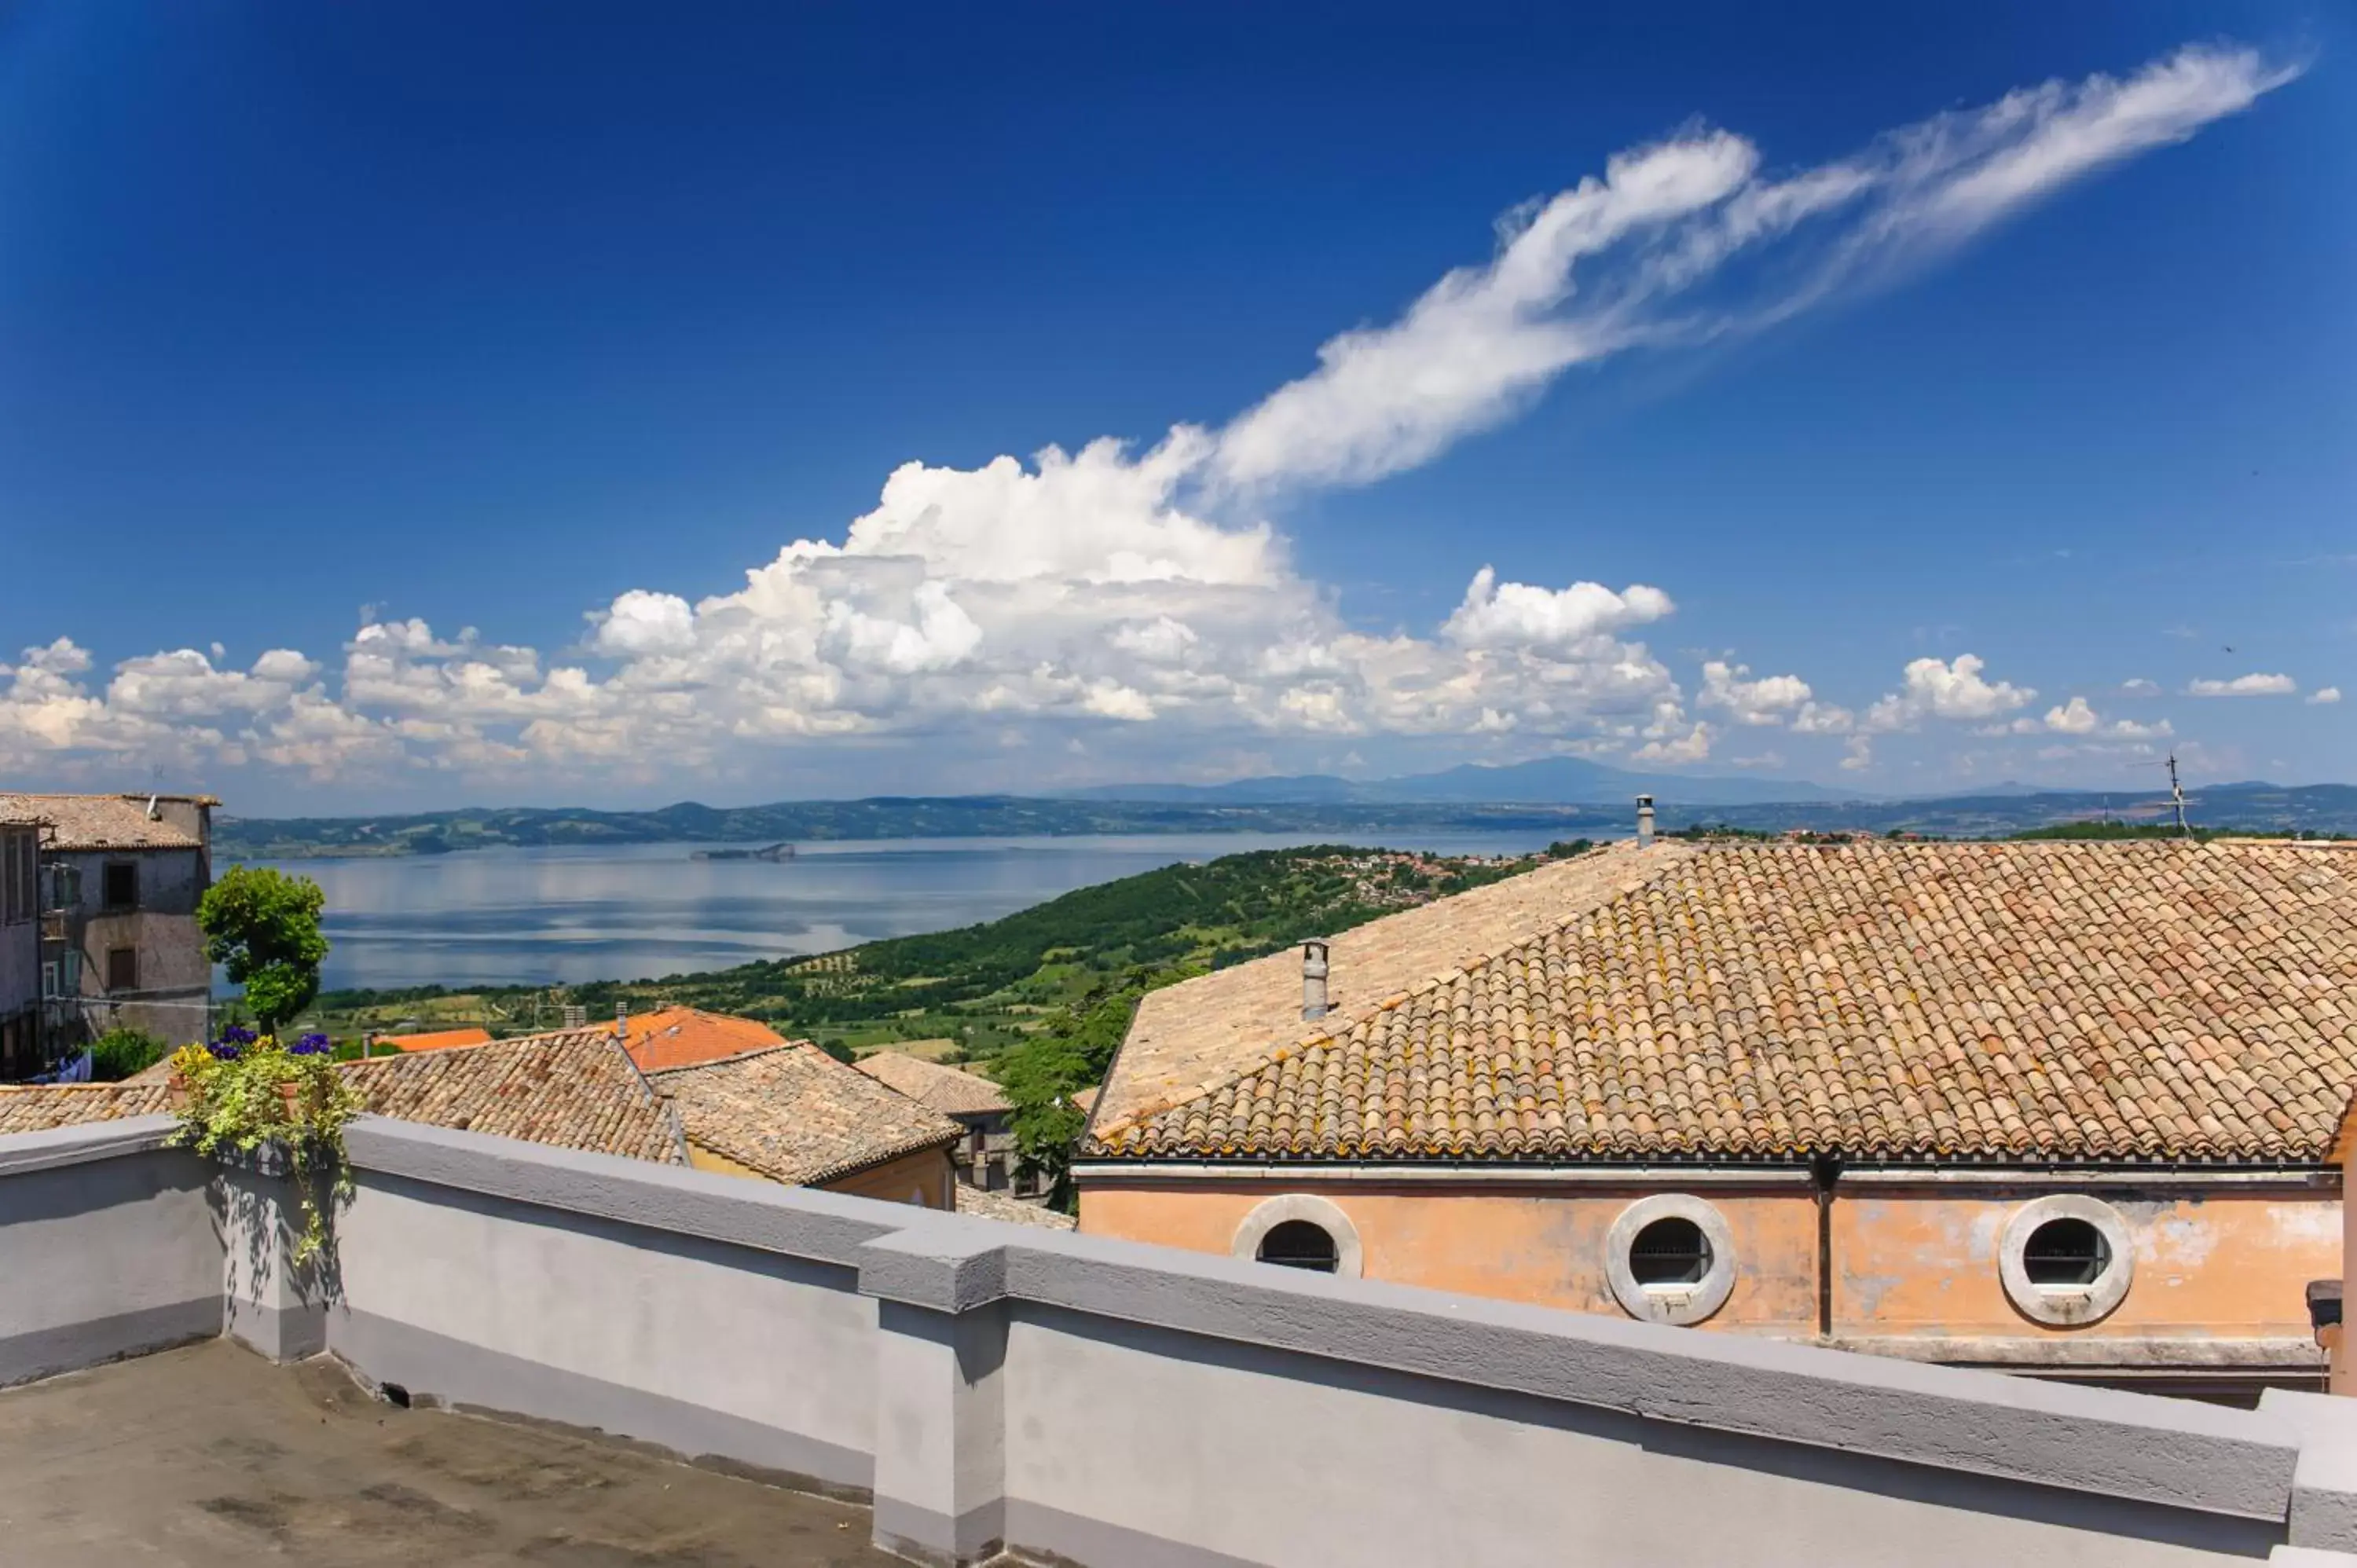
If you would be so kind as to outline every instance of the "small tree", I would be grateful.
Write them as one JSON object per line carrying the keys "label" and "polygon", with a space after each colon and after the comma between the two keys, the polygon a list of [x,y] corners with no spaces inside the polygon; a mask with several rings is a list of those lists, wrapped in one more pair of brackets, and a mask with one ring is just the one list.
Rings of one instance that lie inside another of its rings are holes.
{"label": "small tree", "polygon": [[245,1000],[263,1033],[274,1034],[311,1003],[319,990],[319,966],[330,949],[318,926],[325,896],[316,882],[265,867],[236,866],[228,871],[203,897],[197,914],[209,961],[224,966],[229,980],[244,987]]}

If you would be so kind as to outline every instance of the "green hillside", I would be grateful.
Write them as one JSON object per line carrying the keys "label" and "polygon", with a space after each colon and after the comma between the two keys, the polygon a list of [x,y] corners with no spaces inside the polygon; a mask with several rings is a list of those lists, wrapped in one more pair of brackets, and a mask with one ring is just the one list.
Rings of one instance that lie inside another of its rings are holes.
{"label": "green hillside", "polygon": [[1057,1166],[1079,1123],[1064,1097],[1100,1078],[1145,991],[1507,876],[1588,846],[1583,839],[1527,857],[1458,857],[1328,846],[1261,851],[1168,867],[1076,891],[997,920],[935,934],[884,940],[834,953],[635,983],[601,983],[557,991],[521,987],[457,993],[437,989],[323,993],[307,1026],[337,1033],[481,1024],[502,1035],[556,1026],[566,1004],[583,1006],[593,1020],[673,1003],[762,1019],[790,1036],[814,1038],[841,1054],[903,1041],[948,1041],[951,1054],[1000,1079],[1018,1105],[1017,1130],[1040,1163]]}

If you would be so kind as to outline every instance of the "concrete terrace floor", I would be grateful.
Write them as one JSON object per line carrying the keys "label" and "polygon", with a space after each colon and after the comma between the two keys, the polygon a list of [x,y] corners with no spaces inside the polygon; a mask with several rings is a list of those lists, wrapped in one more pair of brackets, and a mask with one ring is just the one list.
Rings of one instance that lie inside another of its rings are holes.
{"label": "concrete terrace floor", "polygon": [[189,1568],[244,1568],[270,1559],[334,1568],[389,1565],[561,1564],[589,1568],[860,1568],[902,1562],[869,1547],[869,1511],[683,1464],[636,1445],[565,1430],[387,1404],[371,1398],[329,1359],[277,1368],[225,1341],[212,1341],[0,1392],[0,1561],[25,1568],[113,1568],[129,1563]]}

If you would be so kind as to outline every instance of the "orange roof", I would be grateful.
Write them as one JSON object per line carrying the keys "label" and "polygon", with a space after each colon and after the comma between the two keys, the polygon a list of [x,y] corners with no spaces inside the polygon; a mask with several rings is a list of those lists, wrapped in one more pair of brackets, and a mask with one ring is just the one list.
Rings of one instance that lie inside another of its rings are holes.
{"label": "orange roof", "polygon": [[[1555,908],[1532,901],[1505,941],[1485,924],[1468,941],[1490,946],[1393,996],[1394,974],[1376,969],[1343,993],[1356,1008],[1313,1029],[1272,1001],[1253,1036],[1229,971],[1156,992],[1140,1011],[1084,1149],[1088,1157],[1335,1161],[1647,1159],[1679,1156],[1798,1160],[1824,1149],[1886,1160],[2319,1164],[2329,1158],[2357,1087],[2357,854],[2344,848],[2222,842],[1741,844],[1620,855],[1650,875],[1632,885],[1561,880]],[[1144,1057],[1146,1082],[1124,1061],[1157,1026],[1188,1046],[1191,1084],[1167,1081],[1175,1049]],[[1392,922],[1444,921],[1490,887],[1350,932],[1372,950]],[[1227,1032],[1181,1033],[1207,1017]],[[1545,892],[1543,871],[1514,880]],[[1241,1021],[1211,1016],[1224,997]]]}
{"label": "orange roof", "polygon": [[642,1072],[697,1065],[787,1043],[785,1037],[756,1020],[709,1013],[685,1006],[675,1006],[626,1018],[625,1048]]}
{"label": "orange roof", "polygon": [[461,1028],[402,1035],[377,1036],[380,1042],[393,1045],[404,1052],[426,1051],[492,1044],[492,1037],[489,1031],[478,1026]]}

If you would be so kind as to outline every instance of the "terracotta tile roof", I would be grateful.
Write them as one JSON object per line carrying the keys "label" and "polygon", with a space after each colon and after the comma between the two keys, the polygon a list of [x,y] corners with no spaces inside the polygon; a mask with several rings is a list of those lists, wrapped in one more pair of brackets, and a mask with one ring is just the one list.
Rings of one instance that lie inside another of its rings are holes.
{"label": "terracotta tile roof", "polygon": [[689,1140],[761,1175],[789,1184],[814,1186],[911,1153],[956,1142],[963,1133],[957,1123],[848,1068],[808,1042],[795,1042],[718,1061],[651,1073],[649,1079],[673,1107]]}
{"label": "terracotta tile roof", "polygon": [[[1793,1159],[1818,1149],[1893,1160],[2322,1162],[2357,1094],[2357,851],[2275,843],[2026,843],[1717,847],[1664,859],[1643,886],[1532,927],[1488,955],[1449,969],[1325,1038],[1282,1046],[1139,1117],[1093,1129],[1091,1156],[1343,1160]],[[1194,982],[1157,993],[1183,1011]]]}
{"label": "terracotta tile roof", "polygon": [[46,1131],[57,1128],[162,1112],[167,1110],[167,1089],[161,1082],[150,1084],[27,1085],[0,1086],[0,1135]]}
{"label": "terracotta tile roof", "polygon": [[1048,1229],[1071,1230],[1077,1229],[1074,1218],[1039,1204],[1020,1199],[1005,1193],[982,1190],[962,1181],[955,1184],[956,1211],[1012,1223],[1029,1225]]}
{"label": "terracotta tile roof", "polygon": [[1348,930],[1330,939],[1329,1015],[1316,1025],[1301,1020],[1301,956],[1296,949],[1238,965],[1146,996],[1100,1097],[1096,1120],[1108,1129],[1194,1096],[1286,1047],[1337,1032],[1441,972],[1471,962],[1652,877],[1670,861],[1696,853],[1684,843],[1663,840],[1641,854],[1631,842],[1613,844]]}
{"label": "terracotta tile roof", "polygon": [[902,1053],[887,1050],[875,1052],[854,1064],[856,1070],[934,1110],[952,1116],[1010,1112],[1013,1107],[995,1082],[954,1067],[928,1061]]}
{"label": "terracotta tile roof", "polygon": [[645,1072],[716,1060],[787,1043],[784,1036],[756,1020],[710,1013],[686,1006],[673,1006],[627,1018],[626,1046],[633,1060]]}
{"label": "terracotta tile roof", "polygon": [[344,1070],[372,1112],[404,1120],[570,1148],[675,1164],[685,1163],[676,1122],[614,1041],[609,1027],[520,1037],[470,1048],[393,1056],[346,1064]]}
{"label": "terracotta tile roof", "polygon": [[391,1045],[404,1052],[416,1052],[471,1047],[491,1043],[493,1036],[479,1026],[452,1029],[377,1036],[378,1043]]}
{"label": "terracotta tile roof", "polygon": [[[199,848],[199,838],[168,822],[148,819],[145,795],[76,795],[0,793],[0,818],[36,818],[55,825],[46,847],[68,850],[177,848]],[[200,797],[199,803],[218,804],[210,797]]]}

